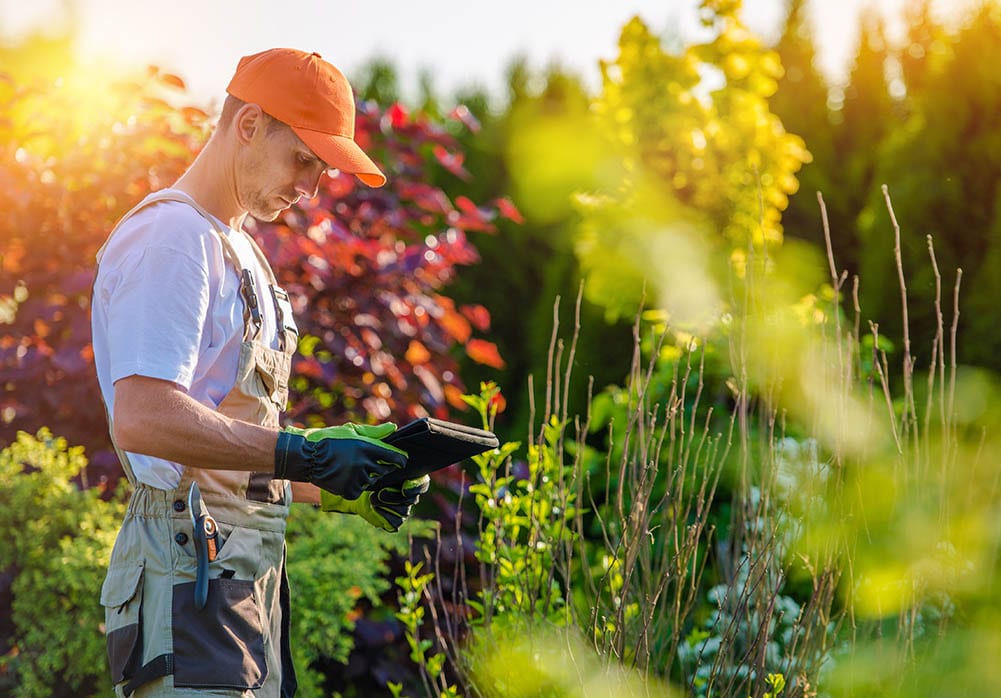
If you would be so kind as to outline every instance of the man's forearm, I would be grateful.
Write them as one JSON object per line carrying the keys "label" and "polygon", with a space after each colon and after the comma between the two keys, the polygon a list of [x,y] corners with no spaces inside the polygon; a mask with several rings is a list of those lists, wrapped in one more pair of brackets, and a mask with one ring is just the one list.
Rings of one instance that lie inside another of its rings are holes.
{"label": "man's forearm", "polygon": [[234,420],[198,402],[170,382],[138,376],[132,376],[116,382],[113,427],[116,444],[124,450],[169,460],[187,466],[262,472],[273,471],[277,429]]}

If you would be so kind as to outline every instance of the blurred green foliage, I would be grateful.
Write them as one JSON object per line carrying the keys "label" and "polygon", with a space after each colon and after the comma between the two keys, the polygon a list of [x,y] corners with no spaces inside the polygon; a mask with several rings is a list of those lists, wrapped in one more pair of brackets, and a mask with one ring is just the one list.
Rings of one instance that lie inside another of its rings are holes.
{"label": "blurred green foliage", "polygon": [[409,548],[409,536],[428,536],[428,523],[409,520],[398,534],[388,534],[355,517],[328,514],[306,506],[296,506],[289,520],[287,569],[294,600],[291,644],[299,682],[299,694],[304,698],[322,698],[330,693],[324,687],[325,677],[320,669],[330,661],[346,664],[355,645],[353,634],[356,621],[365,616],[366,609],[377,609],[369,614],[369,621],[390,613],[384,607],[383,596],[391,587],[391,561],[405,556]]}
{"label": "blurred green foliage", "polygon": [[102,694],[109,683],[103,629],[103,609],[97,601],[124,506],[122,493],[103,493],[99,487],[87,487],[87,461],[80,446],[69,447],[64,439],[55,437],[46,429],[33,436],[20,432],[16,440],[0,451],[0,571],[3,579],[0,594],[10,600],[11,617],[3,622],[0,640],[0,692],[15,698],[81,697]]}
{"label": "blurred green foliage", "polygon": [[[481,120],[482,130],[463,137],[468,167],[477,177],[470,184],[474,191],[482,188],[484,196],[508,194],[525,214],[525,221],[519,225],[498,221],[498,235],[478,241],[482,263],[463,271],[452,288],[458,301],[481,303],[494,310],[491,329],[508,366],[499,372],[465,363],[461,369],[470,387],[489,380],[505,386],[509,409],[495,420],[497,433],[511,440],[524,439],[524,426],[532,418],[530,405],[543,400],[548,345],[554,318],[554,298],[573,299],[584,277],[574,247],[580,216],[570,197],[575,186],[594,177],[587,168],[574,166],[590,156],[577,150],[593,142],[581,117],[587,110],[590,98],[581,79],[558,65],[534,73],[523,60],[516,60],[508,70],[508,91],[502,108],[496,108],[490,95],[471,90],[457,96]],[[595,331],[595,340],[579,348],[575,359],[581,371],[594,376],[597,387],[617,383],[628,366],[628,358],[616,350],[629,338],[629,320],[609,322],[604,305],[586,299],[580,309],[582,322]],[[584,383],[571,386],[569,397],[573,414],[585,411],[588,402],[587,387]],[[563,302],[556,312],[560,325],[573,324],[573,303]],[[535,377],[532,391],[526,382],[529,376]],[[539,177],[524,177],[522,169]]]}
{"label": "blurred green foliage", "polygon": [[767,104],[782,70],[777,54],[764,46],[739,19],[740,3],[706,3],[702,3],[703,23],[713,31],[710,42],[687,46],[678,56],[667,51],[651,30],[636,17],[623,27],[617,59],[603,62],[603,89],[595,103],[601,132],[612,136],[620,153],[617,169],[604,165],[614,189],[600,181],[583,193],[584,225],[575,247],[590,280],[586,292],[613,313],[631,317],[639,306],[642,285],[647,282],[650,302],[669,311],[674,324],[703,326],[714,321],[726,301],[714,266],[730,258],[739,269],[747,264],[748,245],[765,248],[782,242],[780,216],[798,185],[795,174],[810,157],[800,137],[788,133]]}
{"label": "blurred green foliage", "polygon": [[[963,269],[962,310],[958,327],[962,361],[998,370],[1001,366],[996,350],[998,334],[993,315],[999,290],[1001,214],[998,208],[1001,148],[995,122],[1001,111],[1001,77],[991,68],[1001,57],[1001,6],[987,2],[956,35],[935,36],[945,32],[933,25],[924,27],[931,39],[920,71],[911,66],[910,79],[917,83],[892,108],[903,117],[879,144],[874,181],[888,186],[901,233],[900,250],[907,279],[911,328],[919,337],[932,337],[936,324],[936,295],[941,293],[945,307],[951,307],[957,269]],[[859,269],[863,279],[862,302],[868,313],[893,337],[901,337],[902,327],[898,284],[893,273],[894,237],[885,203],[879,191],[872,188],[858,222],[863,248]],[[927,344],[916,348],[923,366],[929,364]],[[928,235],[934,247],[937,270],[930,259]]]}

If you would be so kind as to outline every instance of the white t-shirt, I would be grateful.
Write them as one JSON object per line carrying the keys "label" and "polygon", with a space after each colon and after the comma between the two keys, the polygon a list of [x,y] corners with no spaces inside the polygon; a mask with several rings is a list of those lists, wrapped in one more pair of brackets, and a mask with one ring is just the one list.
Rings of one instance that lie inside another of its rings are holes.
{"label": "white t-shirt", "polygon": [[[222,243],[208,221],[193,208],[177,201],[155,202],[124,222],[109,242],[101,258],[94,289],[92,323],[94,358],[102,395],[111,415],[114,409],[114,381],[134,375],[171,381],[185,390],[190,396],[215,410],[234,386],[244,329],[244,309],[238,273],[225,258]],[[236,249],[241,265],[253,272],[263,318],[262,339],[277,348],[276,317],[267,278],[244,232],[233,230],[215,220]],[[128,458],[138,481],[153,487],[172,490],[180,484],[182,465],[131,452]]]}

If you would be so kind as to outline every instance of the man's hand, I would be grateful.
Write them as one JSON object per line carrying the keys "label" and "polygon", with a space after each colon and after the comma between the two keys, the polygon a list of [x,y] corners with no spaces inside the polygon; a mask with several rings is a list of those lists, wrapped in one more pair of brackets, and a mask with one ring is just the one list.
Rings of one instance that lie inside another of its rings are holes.
{"label": "man's hand", "polygon": [[314,483],[326,492],[350,500],[356,500],[377,481],[387,474],[405,466],[408,458],[404,451],[384,443],[380,439],[395,431],[395,424],[369,425],[350,424],[307,430],[290,427],[280,430],[275,450],[275,478]]}
{"label": "man's hand", "polygon": [[426,475],[420,478],[406,481],[401,485],[382,488],[364,492],[356,499],[349,499],[321,490],[321,510],[359,515],[374,526],[389,532],[396,532],[409,516],[411,509],[417,502],[421,494],[428,492],[430,477]]}

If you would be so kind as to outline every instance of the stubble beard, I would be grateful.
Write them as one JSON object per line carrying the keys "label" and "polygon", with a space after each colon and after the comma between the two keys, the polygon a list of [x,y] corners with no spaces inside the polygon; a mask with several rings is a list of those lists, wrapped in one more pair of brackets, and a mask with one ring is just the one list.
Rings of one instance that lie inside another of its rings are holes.
{"label": "stubble beard", "polygon": [[253,194],[249,199],[247,205],[248,213],[256,219],[262,222],[272,222],[277,219],[283,209],[274,209],[272,205],[267,198],[259,194]]}

